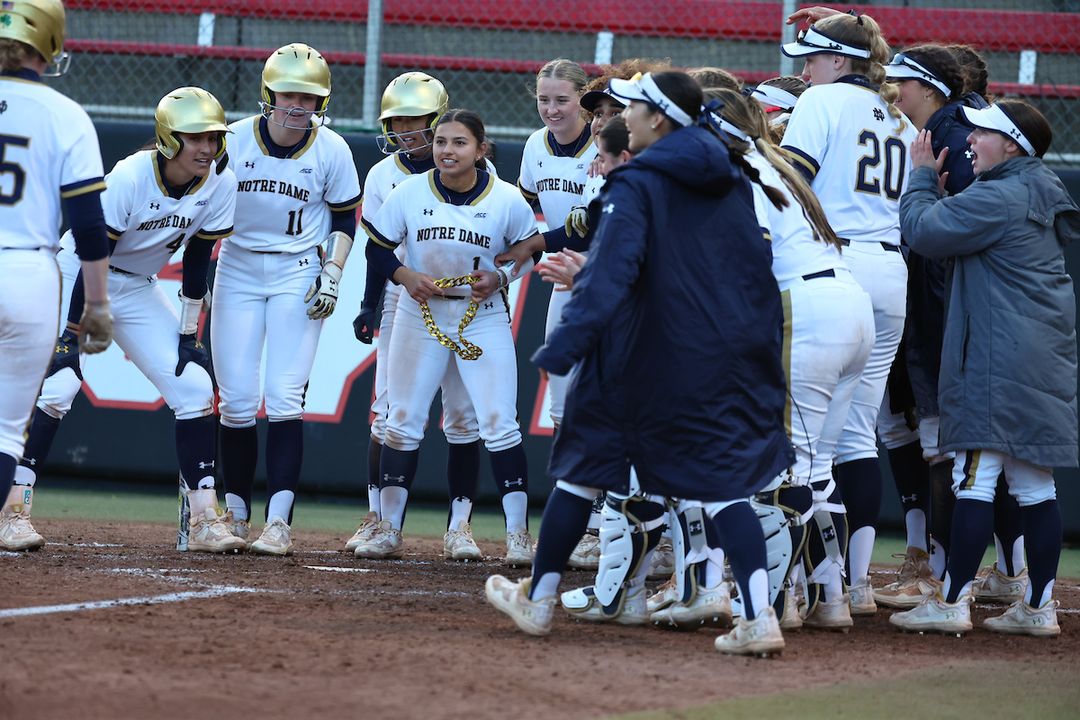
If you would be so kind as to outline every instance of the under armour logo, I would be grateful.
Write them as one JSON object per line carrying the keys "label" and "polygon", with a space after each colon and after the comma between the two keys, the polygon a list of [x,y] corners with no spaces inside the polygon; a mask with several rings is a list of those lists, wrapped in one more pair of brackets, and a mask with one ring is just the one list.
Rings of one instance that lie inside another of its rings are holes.
{"label": "under armour logo", "polygon": [[303,258],[298,261],[299,266],[303,267],[309,265],[309,259],[307,258]]}
{"label": "under armour logo", "polygon": [[543,163],[542,161],[538,161],[537,164],[538,167],[542,167]]}
{"label": "under armour logo", "polygon": [[207,462],[199,462],[198,467],[203,470],[213,468],[215,467],[215,461],[209,461]]}
{"label": "under armour logo", "polygon": [[479,212],[474,215],[474,218],[485,218],[487,217],[487,213],[485,212]]}
{"label": "under armour logo", "polygon": [[253,161],[244,161],[244,166],[248,168],[254,168],[255,166],[255,162]]}
{"label": "under armour logo", "polygon": [[504,487],[510,488],[509,487],[517,486],[519,487],[524,486],[524,482],[523,478],[518,478],[515,480],[507,480],[503,481]]}
{"label": "under armour logo", "polygon": [[433,216],[435,210],[431,209],[423,209],[423,215],[428,216]]}
{"label": "under armour logo", "polygon": [[972,159],[975,155],[975,153],[971,150],[969,149],[964,152],[965,158],[970,159]]}
{"label": "under armour logo", "polygon": [[901,496],[901,502],[908,502],[915,503],[918,499],[918,494],[913,494],[909,496]]}
{"label": "under armour logo", "polygon": [[836,539],[836,532],[834,527],[829,527],[822,530],[822,536],[824,541],[832,541]]}
{"label": "under armour logo", "polygon": [[492,302],[486,302],[484,305],[484,309],[493,309],[494,307],[494,303]]}
{"label": "under armour logo", "polygon": [[1012,128],[1008,130],[1008,131],[1011,136],[1018,140],[1022,138],[1022,134],[1017,128]]}
{"label": "under armour logo", "polygon": [[312,168],[307,167],[309,168],[302,168],[300,171],[301,174],[309,174],[313,172]]}
{"label": "under armour logo", "polygon": [[150,202],[149,206],[151,210],[156,210],[160,209],[160,204],[155,202]]}
{"label": "under armour logo", "polygon": [[10,27],[13,22],[12,18],[10,14],[5,14],[2,16],[0,16],[0,24],[6,27]]}
{"label": "under armour logo", "polygon": [[0,101],[0,114],[2,114],[7,111],[8,105],[6,101],[5,101]]}
{"label": "under armour logo", "polygon": [[837,43],[832,42],[827,44],[827,47],[830,49],[839,50],[843,49],[843,46]]}
{"label": "under armour logo", "polygon": [[704,533],[704,528],[702,522],[698,520],[695,520],[688,523],[688,533],[691,535],[698,535]]}
{"label": "under armour logo", "polygon": [[880,121],[884,121],[885,115],[883,111],[879,108],[873,108],[873,114],[876,120]]}
{"label": "under armour logo", "polygon": [[38,461],[34,458],[24,458],[25,462],[29,465],[32,466],[36,466],[37,462]]}
{"label": "under armour logo", "polygon": [[405,482],[405,475],[396,475],[384,474],[383,479],[384,483],[390,483],[399,485],[403,485]]}
{"label": "under armour logo", "polygon": [[615,207],[613,203],[609,203],[602,208],[602,213],[606,214],[610,214],[614,212]]}

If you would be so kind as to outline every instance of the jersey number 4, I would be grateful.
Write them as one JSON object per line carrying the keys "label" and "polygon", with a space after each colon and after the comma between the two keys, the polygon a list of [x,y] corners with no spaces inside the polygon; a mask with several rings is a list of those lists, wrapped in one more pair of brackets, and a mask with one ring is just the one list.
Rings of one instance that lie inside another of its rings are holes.
{"label": "jersey number 4", "polygon": [[[15,205],[22,199],[25,182],[25,171],[20,164],[5,160],[5,155],[8,145],[19,147],[29,147],[30,138],[24,137],[0,134],[0,205]],[[12,182],[10,192],[3,190],[8,184],[1,179],[8,175],[12,176]]]}
{"label": "jersey number 4", "polygon": [[[906,160],[907,150],[903,142],[898,138],[890,135],[882,144],[872,130],[865,130],[859,135],[858,144],[866,147],[870,150],[859,159],[855,190],[877,195],[883,193],[890,200],[898,200],[901,194],[906,170]],[[884,163],[883,172],[877,169]]]}

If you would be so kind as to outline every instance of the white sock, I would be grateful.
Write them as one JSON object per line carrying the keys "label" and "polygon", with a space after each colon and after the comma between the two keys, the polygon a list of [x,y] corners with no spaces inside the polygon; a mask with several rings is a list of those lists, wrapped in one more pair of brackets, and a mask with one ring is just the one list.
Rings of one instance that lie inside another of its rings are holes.
{"label": "white sock", "polygon": [[825,560],[830,565],[824,572],[824,576],[823,584],[825,591],[825,600],[829,602],[841,599],[843,595],[843,585],[840,565],[830,560]]}
{"label": "white sock", "polygon": [[33,487],[36,481],[36,473],[31,469],[22,465],[17,465],[16,467],[14,479],[14,484]]}
{"label": "white sock", "polygon": [[1025,604],[1032,608],[1037,609],[1044,607],[1046,603],[1050,601],[1055,582],[1052,578],[1045,586],[1042,593],[1038,604],[1033,603],[1031,582],[1029,582],[1025,591],[1025,596],[1024,600]]}
{"label": "white sock", "polygon": [[392,528],[401,531],[409,493],[404,487],[394,486],[388,486],[380,491],[381,518],[390,522]]}
{"label": "white sock", "polygon": [[926,531],[926,516],[923,511],[918,509],[909,511],[905,515],[905,519],[907,542],[907,547],[914,547],[927,552]]}
{"label": "white sock", "polygon": [[450,513],[449,530],[456,531],[460,530],[462,525],[468,521],[472,510],[473,504],[471,499],[464,497],[458,497],[451,500]]}
{"label": "white sock", "polygon": [[527,530],[527,509],[528,497],[525,491],[515,491],[502,496],[502,505],[505,518],[507,534]]}
{"label": "white sock", "polygon": [[590,512],[589,519],[587,525],[587,530],[598,530],[600,526],[601,520],[601,514],[594,510]]}
{"label": "white sock", "polygon": [[942,578],[946,568],[947,560],[946,554],[942,545],[931,537],[930,544],[930,564],[931,570],[935,578]]}
{"label": "white sock", "polygon": [[368,485],[368,491],[369,511],[374,512],[379,519],[382,519],[380,494],[380,487]]}
{"label": "white sock", "polygon": [[876,533],[874,527],[864,526],[855,531],[850,539],[848,549],[848,559],[851,575],[848,579],[849,583],[860,583],[868,576],[871,557]]}
{"label": "white sock", "polygon": [[705,583],[708,588],[715,588],[723,581],[724,571],[724,561],[725,555],[723,549],[708,547],[705,574]]}
{"label": "white sock", "polygon": [[197,518],[202,516],[207,508],[213,508],[217,506],[217,502],[216,491],[212,488],[200,488],[188,493],[189,513],[189,518]]}
{"label": "white sock", "polygon": [[294,501],[294,491],[282,490],[277,492],[270,498],[267,511],[267,523],[272,522],[276,517],[287,523]]}
{"label": "white sock", "polygon": [[[941,596],[947,601],[951,591],[952,579],[948,573],[946,573],[944,580]],[[957,597],[958,601],[971,593],[973,581],[968,581],[963,587]]]}
{"label": "white sock", "polygon": [[538,601],[555,596],[561,579],[561,573],[553,572],[548,572],[535,581],[532,588],[531,597],[532,601]]}
{"label": "white sock", "polygon": [[[769,606],[769,593],[768,576],[767,571],[763,568],[759,568],[752,573],[748,581],[749,588],[740,588],[750,600],[755,617],[767,607]],[[748,609],[744,602],[744,611],[749,615]],[[748,621],[755,618],[747,617]]]}
{"label": "white sock", "polygon": [[240,521],[249,521],[249,511],[247,506],[239,495],[231,493],[225,493],[226,508],[232,512],[235,520]]}
{"label": "white sock", "polygon": [[1014,544],[1013,549],[1013,566],[1017,576],[1026,568],[1025,547],[1024,536],[1020,535]]}

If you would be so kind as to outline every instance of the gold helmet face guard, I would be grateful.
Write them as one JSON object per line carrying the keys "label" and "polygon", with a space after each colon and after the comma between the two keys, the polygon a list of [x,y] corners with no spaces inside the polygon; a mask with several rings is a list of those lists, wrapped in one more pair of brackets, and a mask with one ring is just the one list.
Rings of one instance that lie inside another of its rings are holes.
{"label": "gold helmet face guard", "polygon": [[[324,122],[324,117],[331,95],[331,74],[328,64],[318,51],[303,43],[292,43],[274,51],[267,60],[263,69],[260,107],[264,116],[269,119],[275,109],[286,110],[287,118],[281,126],[292,129],[309,129],[312,114]],[[275,94],[280,92],[309,94],[320,98],[313,112],[292,108],[277,106]],[[295,125],[289,123],[289,118],[302,118],[303,124]]]}
{"label": "gold helmet face guard", "polygon": [[166,94],[159,102],[155,111],[155,134],[157,150],[167,159],[173,159],[179,154],[183,146],[182,140],[176,133],[195,134],[209,132],[220,132],[220,145],[214,159],[220,159],[225,152],[226,144],[226,133],[232,132],[228,129],[223,108],[215,97],[206,90],[196,87],[183,87]]}
{"label": "gold helmet face guard", "polygon": [[66,72],[70,63],[70,57],[63,49],[65,34],[65,13],[61,0],[4,0],[0,6],[0,39],[11,39],[25,44],[36,50],[50,67],[42,74],[47,77],[58,77]]}
{"label": "gold helmet face guard", "polygon": [[[448,108],[449,98],[444,86],[439,80],[423,72],[407,72],[397,77],[389,83],[383,94],[379,119],[384,134],[375,138],[380,149],[384,154],[393,154],[399,152],[414,152],[431,146],[433,139],[433,131],[438,121]],[[390,129],[390,120],[395,117],[423,117],[429,115],[433,116],[426,129],[398,135]],[[398,141],[399,137],[412,136],[418,133],[426,139],[426,144],[409,149],[404,148]]]}

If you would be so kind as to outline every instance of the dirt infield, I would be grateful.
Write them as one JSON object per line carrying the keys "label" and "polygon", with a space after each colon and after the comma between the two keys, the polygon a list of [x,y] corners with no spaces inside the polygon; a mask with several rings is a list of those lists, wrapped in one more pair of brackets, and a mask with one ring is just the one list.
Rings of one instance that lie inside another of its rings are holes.
{"label": "dirt infield", "polygon": [[[559,618],[550,638],[526,638],[483,601],[483,580],[493,572],[507,572],[494,560],[465,565],[443,561],[437,540],[411,540],[404,562],[361,561],[337,551],[345,537],[304,532],[295,555],[286,559],[175,553],[167,544],[170,529],[159,525],[102,524],[54,520],[41,524],[51,543],[33,554],[0,554],[0,656],[6,660],[0,678],[0,718],[272,717],[585,718],[642,710],[678,710],[728,698],[827,685],[846,680],[898,677],[930,667],[982,662],[1073,663],[1080,652],[1080,589],[1076,580],[1058,582],[1063,637],[1049,641],[995,636],[979,629],[963,639],[899,635],[889,627],[887,611],[858,622],[851,634],[789,633],[783,657],[767,661],[722,657],[711,648],[714,632],[676,633],[651,629],[583,625]],[[585,584],[587,575],[570,573],[563,587]],[[975,607],[977,622],[997,609]],[[496,544],[480,543],[485,553],[497,554]],[[51,613],[45,606],[74,605]],[[113,601],[133,598],[134,604],[118,605]]]}

